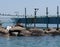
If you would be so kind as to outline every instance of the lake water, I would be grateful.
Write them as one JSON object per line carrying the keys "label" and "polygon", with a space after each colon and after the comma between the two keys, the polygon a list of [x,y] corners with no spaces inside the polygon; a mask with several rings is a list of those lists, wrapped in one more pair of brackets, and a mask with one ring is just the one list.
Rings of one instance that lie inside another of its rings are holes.
{"label": "lake water", "polygon": [[[7,22],[5,23],[3,23],[2,26],[5,27],[10,26],[14,26],[15,24],[16,23]],[[47,24],[36,24],[36,27],[38,27],[41,28],[39,27],[46,28],[47,26]],[[57,24],[48,24],[48,27],[53,28],[53,27],[56,28],[57,26]],[[27,27],[34,27],[34,24],[27,24]],[[24,26],[26,25],[22,23],[23,27]],[[59,23],[59,27],[60,29],[60,25]]]}
{"label": "lake water", "polygon": [[28,37],[24,37],[20,36],[22,37],[10,37],[8,38],[4,37],[0,37],[0,47],[60,47],[60,36],[41,36],[37,37],[37,36]]}
{"label": "lake water", "polygon": [[[9,16],[1,16],[0,19],[0,24],[1,22],[3,27],[12,26],[16,24],[14,23],[18,21],[16,20],[20,19],[15,16],[12,16],[13,17]],[[40,23],[42,24],[40,24],[36,23],[36,27],[45,27],[46,29],[47,25],[45,24]],[[57,27],[57,24],[50,24],[47,26],[52,27]],[[29,24],[26,26],[30,27],[34,27],[34,23],[33,24]],[[17,18],[15,19],[14,17],[15,17]],[[25,26],[24,23],[23,25]],[[60,23],[59,26],[60,28]],[[23,20],[24,20],[24,19],[23,18]]]}

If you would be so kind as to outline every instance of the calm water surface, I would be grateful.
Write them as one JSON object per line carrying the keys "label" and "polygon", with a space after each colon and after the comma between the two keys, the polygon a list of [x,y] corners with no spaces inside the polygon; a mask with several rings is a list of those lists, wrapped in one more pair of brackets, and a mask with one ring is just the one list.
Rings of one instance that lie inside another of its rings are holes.
{"label": "calm water surface", "polygon": [[0,47],[60,47],[60,36],[42,36],[38,37],[35,36],[31,37],[11,37],[7,38],[5,37],[0,37]]}

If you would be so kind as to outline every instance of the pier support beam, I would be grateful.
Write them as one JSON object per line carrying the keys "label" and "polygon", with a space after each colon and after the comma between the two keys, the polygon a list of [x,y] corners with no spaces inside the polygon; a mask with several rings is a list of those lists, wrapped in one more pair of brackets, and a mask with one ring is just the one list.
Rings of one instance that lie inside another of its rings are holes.
{"label": "pier support beam", "polygon": [[25,28],[27,28],[27,20],[26,17],[27,19],[26,12],[26,7],[25,9]]}
{"label": "pier support beam", "polygon": [[57,30],[59,27],[59,6],[57,6]]}
{"label": "pier support beam", "polygon": [[35,10],[34,13],[34,17],[35,15],[34,20],[34,28],[36,28],[36,16],[37,10],[40,10],[37,8],[33,9]]}
{"label": "pier support beam", "polygon": [[49,19],[48,16],[48,7],[46,7],[46,11],[47,21],[47,30],[48,28]]}

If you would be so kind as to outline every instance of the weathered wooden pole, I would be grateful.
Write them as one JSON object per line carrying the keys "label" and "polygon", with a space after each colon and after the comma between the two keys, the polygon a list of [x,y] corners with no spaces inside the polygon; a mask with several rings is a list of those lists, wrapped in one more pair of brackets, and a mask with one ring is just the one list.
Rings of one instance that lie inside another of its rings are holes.
{"label": "weathered wooden pole", "polygon": [[48,7],[46,7],[46,11],[47,21],[47,30],[48,28],[49,19],[48,16]]}
{"label": "weathered wooden pole", "polygon": [[33,9],[35,10],[34,13],[34,17],[35,15],[34,20],[34,28],[36,28],[36,16],[37,10],[40,10],[37,8]]}
{"label": "weathered wooden pole", "polygon": [[59,27],[59,6],[57,6],[57,30]]}
{"label": "weathered wooden pole", "polygon": [[27,20],[26,17],[27,19],[26,12],[26,7],[25,9],[25,29],[27,26]]}
{"label": "weathered wooden pole", "polygon": [[34,13],[35,17],[34,18],[34,29],[36,26],[36,9],[33,10],[35,10]]}

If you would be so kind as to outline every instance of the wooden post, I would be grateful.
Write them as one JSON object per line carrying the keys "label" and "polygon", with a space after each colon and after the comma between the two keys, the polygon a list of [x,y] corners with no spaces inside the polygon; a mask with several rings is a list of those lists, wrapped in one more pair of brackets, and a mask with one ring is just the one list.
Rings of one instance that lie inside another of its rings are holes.
{"label": "wooden post", "polygon": [[26,14],[26,7],[25,9],[25,29],[27,27],[27,23]]}
{"label": "wooden post", "polygon": [[48,28],[48,24],[49,20],[48,15],[48,7],[46,7],[46,11],[47,21],[47,30]]}
{"label": "wooden post", "polygon": [[59,15],[59,6],[57,6],[57,30],[59,27],[59,19],[58,21]]}
{"label": "wooden post", "polygon": [[35,10],[34,13],[34,17],[35,15],[34,20],[34,28],[36,28],[36,16],[37,10],[40,10],[37,8],[33,9]]}
{"label": "wooden post", "polygon": [[34,20],[34,28],[36,28],[36,10],[35,8],[34,15],[35,15]]}

